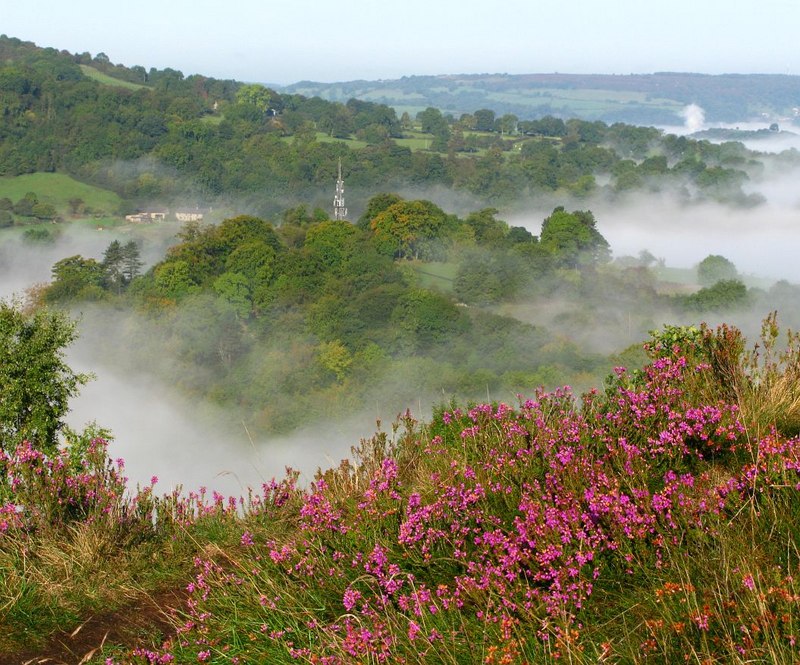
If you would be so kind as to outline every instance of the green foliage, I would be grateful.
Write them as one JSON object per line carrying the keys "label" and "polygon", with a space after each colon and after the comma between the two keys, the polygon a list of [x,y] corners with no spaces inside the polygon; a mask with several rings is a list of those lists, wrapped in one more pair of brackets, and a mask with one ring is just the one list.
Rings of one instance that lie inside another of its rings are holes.
{"label": "green foliage", "polygon": [[[278,212],[281,207],[311,199],[334,181],[338,159],[345,157],[347,185],[363,196],[385,187],[440,186],[470,192],[488,203],[507,204],[542,191],[558,191],[582,198],[602,189],[625,191],[635,187],[687,188],[697,200],[710,198],[738,205],[753,205],[757,200],[742,191],[742,185],[755,164],[750,153],[683,138],[663,137],[651,127],[604,123],[596,117],[566,121],[554,117],[556,98],[568,108],[604,105],[608,101],[595,90],[568,90],[558,85],[546,89],[533,106],[507,107],[507,94],[518,94],[518,90],[476,99],[458,92],[458,100],[470,99],[468,112],[456,124],[446,107],[433,102],[418,114],[419,130],[401,124],[391,106],[364,101],[355,89],[346,104],[290,92],[279,93],[263,86],[182,74],[178,71],[116,65],[106,59],[61,53],[3,39],[0,81],[5,110],[0,119],[0,175],[69,177],[116,192],[141,208],[158,198],[168,202],[191,190],[195,196],[210,201],[222,195],[256,194],[263,212]],[[86,205],[71,210],[117,212],[120,205],[95,206],[91,197],[80,193],[77,188],[56,200],[46,187],[30,187],[61,215],[68,209],[68,199],[82,198]],[[623,112],[636,116],[628,105],[633,102],[661,108],[662,100],[627,91],[617,92]],[[461,83],[467,90],[478,84],[480,77]],[[52,209],[39,210],[42,219],[52,218]],[[451,93],[442,90],[440,100],[447,104]],[[491,84],[507,88],[506,76]],[[402,87],[416,88],[417,81],[407,80]],[[599,185],[614,171],[610,185]]]}
{"label": "green foliage", "polygon": [[58,434],[64,428],[69,399],[77,394],[79,386],[84,384],[91,377],[73,372],[64,361],[64,351],[75,339],[75,325],[61,314],[44,311],[28,314],[12,303],[0,302],[0,422],[0,450],[11,451],[15,445],[25,439],[41,450],[52,452],[58,443]]}
{"label": "green foliage", "polygon": [[466,217],[465,222],[472,230],[476,241],[478,245],[489,247],[500,247],[506,244],[506,238],[509,232],[509,228],[507,224],[501,220],[496,219],[496,215],[500,212],[494,208],[487,208],[480,211],[471,213]]}
{"label": "green foliage", "polygon": [[694,326],[689,326],[669,325],[665,324],[662,330],[656,330],[650,331],[651,341],[651,349],[654,354],[658,356],[668,356],[674,353],[681,354],[691,353],[703,340],[703,334],[701,330]]}
{"label": "green foliage", "polygon": [[450,130],[447,122],[439,109],[433,107],[430,107],[418,113],[416,118],[420,125],[423,132],[430,134],[441,139],[445,139],[449,137]]}
{"label": "green foliage", "polygon": [[467,253],[459,266],[453,286],[454,293],[461,302],[473,305],[486,305],[513,298],[521,286],[531,275],[525,260],[517,253],[500,252],[494,254],[477,251]]}
{"label": "green foliage", "polygon": [[57,234],[53,231],[45,227],[40,226],[26,229],[23,234],[23,240],[28,243],[41,244],[45,244],[54,242]]}
{"label": "green foliage", "polygon": [[464,331],[469,325],[468,320],[450,300],[439,294],[422,290],[411,290],[401,298],[392,314],[392,321],[404,335],[406,342],[423,349],[445,342],[454,335]]}
{"label": "green foliage", "polygon": [[357,248],[357,241],[361,235],[358,229],[351,224],[341,220],[330,220],[311,226],[308,230],[305,237],[304,248],[306,254],[311,260],[319,262],[327,270],[333,270],[340,269],[344,263],[352,257]]}
{"label": "green foliage", "polygon": [[261,113],[265,114],[270,110],[273,100],[276,96],[275,92],[259,84],[248,84],[240,87],[236,93],[236,102],[240,104],[245,104],[250,105],[258,109]]}
{"label": "green foliage", "polygon": [[728,311],[732,309],[745,306],[749,301],[747,288],[741,281],[733,279],[718,281],[711,286],[703,288],[693,294],[685,297],[684,302],[687,308],[699,311]]}
{"label": "green foliage", "polygon": [[416,201],[400,201],[391,205],[373,218],[370,224],[377,248],[384,254],[398,258],[433,258],[435,251],[435,243],[447,240],[448,230],[452,229],[452,222],[441,208],[428,201],[418,200]]}
{"label": "green foliage", "polygon": [[162,264],[154,269],[154,285],[157,294],[162,297],[178,300],[199,290],[198,286],[192,278],[190,264],[185,260],[174,260]]}
{"label": "green foliage", "polygon": [[[402,201],[389,196],[382,202],[389,205],[372,221],[392,221],[412,232],[407,249],[411,260],[395,261],[396,251],[387,252],[382,228],[366,231],[342,221],[316,219],[305,205],[287,211],[292,220],[277,229],[261,218],[243,216],[227,219],[217,226],[194,223],[183,226],[176,246],[146,274],[130,280],[124,273],[123,244],[111,242],[100,261],[77,256],[65,259],[54,267],[54,281],[44,294],[45,301],[62,303],[112,297],[116,306],[128,312],[145,311],[149,322],[146,335],[137,333],[137,326],[123,326],[103,352],[116,357],[119,343],[132,351],[131,366],[145,364],[189,394],[202,395],[239,414],[255,431],[291,429],[313,414],[346,414],[351,407],[385,393],[394,401],[442,392],[476,398],[488,390],[514,392],[568,377],[577,385],[587,385],[607,368],[607,358],[582,351],[573,337],[593,335],[592,316],[621,317],[616,307],[641,310],[632,323],[630,314],[610,331],[645,329],[658,296],[627,274],[624,280],[613,270],[597,270],[590,279],[557,270],[559,257],[523,228],[510,229],[492,209],[482,209],[461,220],[428,201]],[[519,323],[514,317],[532,321],[542,317],[532,313],[556,290],[563,307],[546,329]],[[589,313],[590,303],[609,300],[621,301],[608,312]],[[488,315],[475,306],[502,306],[505,316]],[[170,362],[152,364],[152,358],[164,355]]]}
{"label": "green foliage", "polygon": [[38,205],[38,198],[36,194],[32,192],[28,192],[14,204],[13,210],[16,215],[23,216],[34,216],[34,206]]}
{"label": "green foliage", "polygon": [[253,308],[253,302],[251,288],[251,281],[245,276],[239,273],[233,272],[225,272],[213,282],[213,290],[224,300],[231,305],[240,317],[248,317]]}
{"label": "green foliage", "polygon": [[543,223],[540,238],[541,245],[552,252],[559,265],[564,267],[577,268],[581,266],[592,266],[606,262],[610,259],[609,245],[596,228],[596,221],[590,211],[576,211],[569,213],[559,206]]}
{"label": "green foliage", "polygon": [[460,267],[454,283],[454,293],[461,302],[474,305],[485,305],[500,302],[503,286],[500,277],[492,268],[491,262],[476,256],[467,258]]}
{"label": "green foliage", "polygon": [[335,375],[337,381],[342,382],[345,378],[349,369],[353,363],[353,357],[346,347],[338,341],[323,342],[318,349],[318,356],[320,364],[327,370]]}
{"label": "green foliage", "polygon": [[480,109],[474,112],[475,124],[475,129],[478,131],[493,131],[495,124],[495,112],[490,109]]}
{"label": "green foliage", "polygon": [[734,280],[738,279],[738,272],[734,264],[726,258],[720,255],[709,255],[698,264],[697,269],[697,276],[700,284],[707,287],[712,286],[720,281],[727,280]]}
{"label": "green foliage", "polygon": [[101,299],[104,294],[102,287],[106,279],[106,272],[103,265],[94,259],[86,259],[78,254],[58,261],[52,268],[52,274],[53,280],[45,294],[45,300],[52,303],[79,300],[92,300]]}
{"label": "green foliage", "polygon": [[377,215],[384,211],[392,205],[401,201],[402,199],[399,195],[391,193],[379,193],[368,200],[365,211],[359,218],[357,222],[358,227],[364,229],[369,229],[372,221]]}

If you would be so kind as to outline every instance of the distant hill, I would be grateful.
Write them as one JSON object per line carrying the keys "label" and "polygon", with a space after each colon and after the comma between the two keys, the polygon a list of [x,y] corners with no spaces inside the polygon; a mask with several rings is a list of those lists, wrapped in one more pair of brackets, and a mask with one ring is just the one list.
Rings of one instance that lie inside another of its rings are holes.
{"label": "distant hill", "polygon": [[[232,199],[255,215],[275,215],[296,205],[325,206],[341,159],[352,211],[361,209],[375,192],[430,188],[457,191],[493,206],[513,205],[535,195],[615,197],[643,187],[677,191],[682,198],[752,206],[762,199],[741,187],[759,172],[745,146],[721,146],[666,134],[646,125],[682,122],[680,113],[690,101],[704,106],[710,119],[763,114],[758,125],[786,127],[797,101],[798,77],[659,74],[649,76],[489,75],[405,78],[395,82],[355,82],[326,86],[334,101],[319,98],[326,91],[308,82],[280,92],[261,85],[219,80],[169,69],[159,70],[111,63],[106,55],[74,54],[0,35],[0,177],[57,172],[116,194],[128,209],[163,205],[180,208],[186,200],[201,206]],[[119,205],[94,205],[83,193],[62,195],[61,202],[80,198],[90,209],[115,210]],[[40,209],[47,220],[62,210]],[[9,199],[12,206],[19,204],[19,194]]]}
{"label": "distant hill", "polygon": [[689,73],[660,72],[655,74],[609,75],[535,74],[516,75],[500,74],[413,76],[392,80],[319,83],[305,81],[284,87],[282,91],[344,102],[353,97],[392,106],[400,113],[407,111],[412,114],[431,105],[455,116],[489,107],[499,114],[512,113],[523,119],[532,119],[547,115],[636,124],[682,124],[681,110],[688,104],[697,104],[703,108],[709,121],[733,122],[758,117],[772,119],[793,117],[800,104],[800,76],[737,74],[713,75]]}

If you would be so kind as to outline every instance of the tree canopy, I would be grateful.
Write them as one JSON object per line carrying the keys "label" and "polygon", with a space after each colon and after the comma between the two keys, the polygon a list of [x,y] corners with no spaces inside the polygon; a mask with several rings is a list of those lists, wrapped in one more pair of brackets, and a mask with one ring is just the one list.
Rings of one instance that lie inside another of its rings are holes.
{"label": "tree canopy", "polygon": [[69,399],[77,394],[79,387],[89,379],[89,375],[76,373],[64,361],[64,351],[76,338],[75,325],[60,313],[39,310],[32,314],[25,313],[16,304],[0,301],[0,449],[7,451],[23,440],[29,440],[35,447],[52,452],[57,446],[59,432],[64,428]]}
{"label": "tree canopy", "polygon": [[553,253],[561,266],[575,268],[584,265],[591,266],[606,262],[610,259],[609,244],[596,228],[596,221],[591,211],[574,211],[570,213],[558,206],[543,222],[540,238],[541,245]]}
{"label": "tree canopy", "polygon": [[697,267],[697,274],[700,284],[707,287],[712,286],[718,282],[722,281],[738,279],[738,272],[734,264],[726,258],[720,255],[709,255],[700,262]]}

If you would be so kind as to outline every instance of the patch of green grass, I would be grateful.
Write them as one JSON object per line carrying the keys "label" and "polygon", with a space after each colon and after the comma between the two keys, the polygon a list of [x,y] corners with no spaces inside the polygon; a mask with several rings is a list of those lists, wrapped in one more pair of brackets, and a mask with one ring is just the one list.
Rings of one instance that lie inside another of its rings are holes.
{"label": "patch of green grass", "polygon": [[422,137],[402,138],[394,139],[395,143],[400,146],[409,148],[413,151],[425,150],[429,150],[434,138],[426,134],[427,138]]}
{"label": "patch of green grass", "polygon": [[411,265],[418,276],[421,287],[435,289],[446,292],[452,292],[454,282],[458,268],[458,264],[451,262],[419,262]]}
{"label": "patch of green grass", "polygon": [[670,111],[678,111],[682,108],[680,104],[670,100],[650,97],[646,93],[638,92],[586,89],[555,89],[519,90],[514,90],[496,93],[492,92],[486,94],[487,100],[492,101],[525,105],[535,107],[545,104],[549,104],[555,107],[562,107],[582,112],[601,113],[624,106],[637,105]]}
{"label": "patch of green grass", "polygon": [[[369,144],[367,142],[352,138],[346,138],[348,139],[334,137],[322,132],[316,132],[315,140],[321,143],[335,143],[337,142],[346,144],[348,147],[356,149],[365,147]],[[281,138],[285,142],[291,142],[295,140],[296,136],[286,136]]]}
{"label": "patch of green grass", "polygon": [[107,214],[119,210],[122,200],[116,193],[80,182],[65,174],[59,173],[34,173],[11,177],[0,178],[0,197],[6,197],[15,202],[22,198],[27,192],[35,192],[40,202],[52,204],[63,215],[67,215],[69,211],[69,200],[78,198],[83,200],[84,205],[95,211],[102,211]]}
{"label": "patch of green grass", "polygon": [[367,142],[351,138],[346,139],[334,137],[322,132],[316,132],[316,141],[323,143],[329,143],[342,142],[353,148],[362,148],[368,146]]}
{"label": "patch of green grass", "polygon": [[142,89],[149,87],[144,85],[118,79],[110,76],[88,65],[80,65],[80,68],[87,77],[104,85],[124,88],[134,90]]}

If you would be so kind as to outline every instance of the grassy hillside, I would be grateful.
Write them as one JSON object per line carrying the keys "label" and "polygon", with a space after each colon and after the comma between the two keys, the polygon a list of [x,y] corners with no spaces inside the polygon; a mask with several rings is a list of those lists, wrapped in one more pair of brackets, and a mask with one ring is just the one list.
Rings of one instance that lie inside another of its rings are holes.
{"label": "grassy hillside", "polygon": [[711,121],[733,121],[758,116],[763,112],[779,117],[790,115],[799,86],[798,77],[774,75],[703,75],[687,73],[660,72],[654,74],[626,75],[525,74],[521,75],[493,74],[413,76],[397,80],[324,83],[304,81],[286,87],[286,91],[342,102],[355,98],[389,105],[402,112],[414,114],[430,105],[457,116],[483,108],[494,109],[498,114],[513,113],[524,119],[550,114],[611,122],[630,122],[642,124],[682,124],[681,109],[692,103],[702,105]]}
{"label": "grassy hillside", "polygon": [[121,204],[122,200],[116,193],[83,183],[65,174],[59,173],[33,173],[10,177],[0,178],[0,197],[6,197],[14,201],[21,199],[27,192],[34,192],[40,201],[54,205],[59,212],[64,215],[68,213],[70,199],[80,198],[87,207],[99,212],[112,213],[117,211]]}
{"label": "grassy hillside", "polygon": [[91,66],[85,65],[80,65],[80,68],[86,76],[104,85],[119,87],[131,90],[136,90],[146,88],[147,86],[126,81],[115,78],[104,73]]}
{"label": "grassy hillside", "polygon": [[319,473],[310,487],[298,487],[296,473],[264,484],[259,493],[239,500],[196,493],[158,497],[153,485],[127,495],[120,462],[108,461],[103,439],[79,436],[63,454],[48,459],[26,444],[2,457],[4,504],[0,519],[0,562],[3,572],[0,649],[16,663],[30,658],[77,659],[85,663],[593,663],[796,663],[800,586],[793,574],[799,560],[795,545],[800,534],[800,470],[798,376],[800,345],[791,334],[785,352],[777,352],[778,329],[769,319],[756,354],[734,329],[667,328],[650,340],[648,365],[638,371],[618,370],[602,392],[576,398],[566,389],[522,397],[519,404],[445,405],[425,424],[407,414],[390,431],[361,442],[348,462]]}

